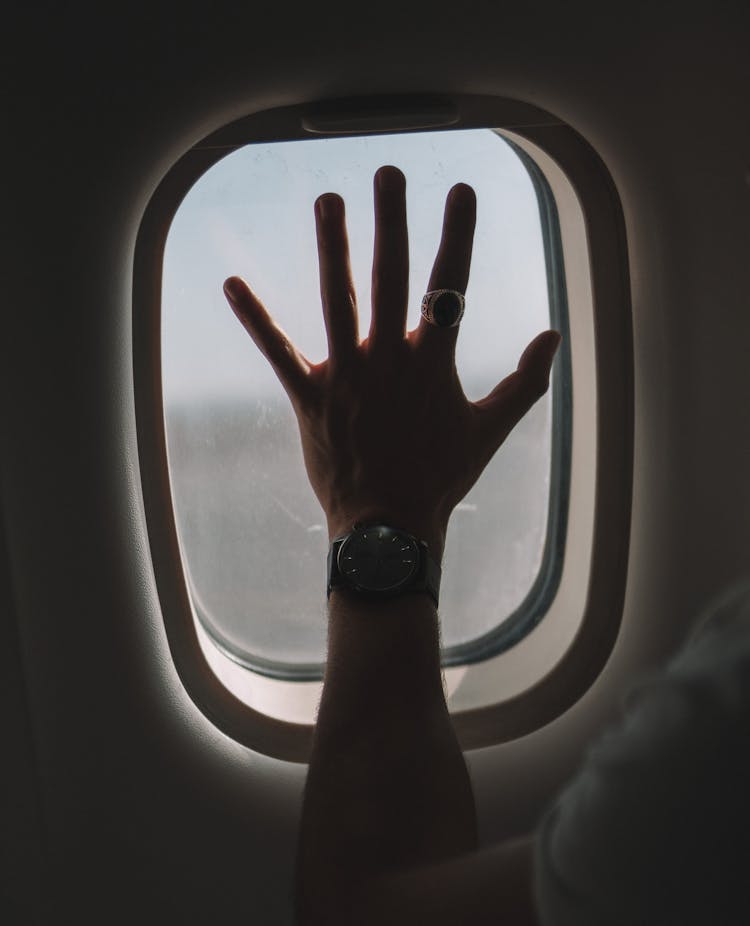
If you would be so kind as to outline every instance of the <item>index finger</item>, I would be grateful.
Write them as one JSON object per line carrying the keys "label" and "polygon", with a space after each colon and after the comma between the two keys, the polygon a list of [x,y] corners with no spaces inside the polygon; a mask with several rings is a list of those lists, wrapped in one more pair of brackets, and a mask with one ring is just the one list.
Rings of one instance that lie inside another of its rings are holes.
{"label": "index finger", "polygon": [[309,379],[310,365],[306,358],[300,353],[283,330],[279,327],[258,298],[252,291],[245,281],[238,277],[229,277],[224,284],[224,292],[235,314],[261,351],[269,361],[286,392],[293,401],[301,398]]}

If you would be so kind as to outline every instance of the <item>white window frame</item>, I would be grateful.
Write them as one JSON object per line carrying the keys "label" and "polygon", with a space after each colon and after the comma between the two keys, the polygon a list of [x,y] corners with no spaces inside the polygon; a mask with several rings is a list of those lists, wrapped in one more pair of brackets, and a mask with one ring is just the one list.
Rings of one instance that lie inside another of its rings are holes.
{"label": "white window frame", "polygon": [[326,128],[337,130],[337,113],[354,113],[346,130],[364,133],[382,116],[381,131],[415,127],[413,112],[449,115],[454,128],[494,128],[529,156],[545,178],[556,203],[561,237],[570,333],[570,360],[574,395],[568,511],[563,561],[546,614],[515,644],[486,659],[444,669],[446,693],[461,746],[476,749],[509,740],[544,725],[572,705],[599,675],[614,645],[622,611],[627,560],[632,476],[632,328],[623,218],[615,187],[603,163],[579,135],[547,113],[514,101],[485,97],[458,97],[445,101],[359,101],[329,104],[317,113],[306,107],[291,107],[248,117],[221,130],[191,149],[165,177],[147,207],[137,241],[134,274],[134,356],[139,453],[152,556],[169,645],[178,673],[192,699],[224,732],[257,751],[283,759],[307,762],[321,681],[284,681],[251,672],[217,649],[194,616],[174,520],[167,464],[161,384],[161,268],[167,232],[180,201],[198,177],[229,151],[247,142],[298,139],[320,126],[319,112],[333,115]]}

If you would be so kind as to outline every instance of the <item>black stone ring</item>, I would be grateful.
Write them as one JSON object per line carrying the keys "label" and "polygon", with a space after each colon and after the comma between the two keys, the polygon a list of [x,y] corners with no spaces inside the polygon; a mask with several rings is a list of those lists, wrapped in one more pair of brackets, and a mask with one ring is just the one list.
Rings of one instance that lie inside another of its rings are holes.
{"label": "black stone ring", "polygon": [[429,323],[437,327],[456,327],[460,322],[465,310],[465,298],[463,294],[455,290],[449,289],[439,289],[425,293],[421,306],[421,314]]}

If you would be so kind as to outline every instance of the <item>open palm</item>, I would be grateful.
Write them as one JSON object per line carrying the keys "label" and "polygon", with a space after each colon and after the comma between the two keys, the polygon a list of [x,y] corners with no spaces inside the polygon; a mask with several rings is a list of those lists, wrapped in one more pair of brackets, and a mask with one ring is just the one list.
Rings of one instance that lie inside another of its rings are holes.
{"label": "open palm", "polygon": [[[225,282],[225,292],[237,316],[271,364],[290,398],[298,420],[305,463],[311,485],[326,514],[330,538],[349,531],[356,520],[378,519],[400,527],[427,541],[440,556],[451,511],[464,497],[515,425],[547,390],[551,365],[561,337],[554,330],[541,333],[525,349],[517,368],[479,402],[469,402],[462,389],[454,362],[458,328],[439,328],[422,319],[415,329],[406,333],[409,258],[404,175],[395,167],[382,167],[375,175],[375,238],[372,283],[372,318],[368,336],[360,339],[356,299],[351,272],[343,200],[335,194],[324,194],[315,203],[322,301],[329,353],[327,360],[313,365],[299,352],[244,281],[235,276]],[[475,192],[466,184],[458,184],[448,193],[441,241],[427,289],[446,288],[465,292],[469,276],[476,211]]]}

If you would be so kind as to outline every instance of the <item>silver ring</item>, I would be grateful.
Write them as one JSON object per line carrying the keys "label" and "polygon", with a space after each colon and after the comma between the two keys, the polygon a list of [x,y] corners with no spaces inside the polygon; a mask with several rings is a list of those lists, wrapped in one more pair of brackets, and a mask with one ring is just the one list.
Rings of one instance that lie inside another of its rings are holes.
{"label": "silver ring", "polygon": [[453,289],[439,289],[425,293],[421,306],[421,313],[427,322],[437,327],[457,327],[462,319],[465,309],[465,298],[463,294]]}

